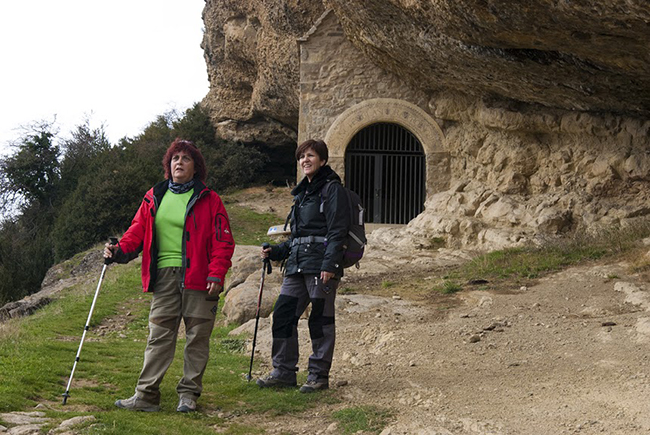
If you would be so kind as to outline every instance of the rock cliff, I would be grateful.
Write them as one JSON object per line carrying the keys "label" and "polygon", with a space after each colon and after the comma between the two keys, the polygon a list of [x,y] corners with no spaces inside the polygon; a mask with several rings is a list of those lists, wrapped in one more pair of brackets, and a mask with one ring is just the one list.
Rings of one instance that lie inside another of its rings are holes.
{"label": "rock cliff", "polygon": [[489,97],[575,111],[594,111],[646,117],[650,114],[650,5],[639,0],[561,1],[536,0],[514,3],[503,0],[442,0],[433,2],[425,0],[237,0],[207,0],[204,12],[205,34],[203,45],[212,89],[205,100],[222,130],[238,137],[269,137],[275,134],[294,136],[298,120],[298,50],[296,39],[307,32],[327,6],[332,8],[342,24],[347,37],[375,63],[429,92],[452,89],[477,98]]}
{"label": "rock cliff", "polygon": [[[222,135],[241,140],[277,143],[297,140],[299,101],[299,52],[296,39],[305,34],[328,8],[339,21],[346,38],[371,63],[408,84],[418,98],[414,103],[431,115],[441,127],[450,159],[449,188],[428,196],[426,211],[408,225],[406,238],[390,229],[379,231],[374,237],[393,247],[399,241],[410,246],[440,235],[460,246],[477,245],[492,248],[522,243],[540,234],[557,234],[581,227],[621,225],[650,214],[650,6],[647,2],[628,0],[593,1],[535,0],[514,3],[501,0],[344,0],[272,1],[263,0],[219,1],[207,0],[204,15],[206,30],[203,45],[212,88],[205,100]],[[343,95],[332,95],[334,102],[341,106]]]}
{"label": "rock cliff", "polygon": [[499,0],[328,0],[328,4],[339,18],[348,38],[373,61],[426,89],[455,89],[477,97],[498,96],[509,100],[572,110],[615,112],[646,117],[650,112],[650,7],[647,2],[622,0],[570,1],[533,0],[522,2]]}
{"label": "rock cliff", "polygon": [[284,0],[279,2],[271,0],[206,0],[203,16],[205,31],[202,45],[207,66],[210,85],[210,91],[203,101],[210,111],[220,134],[225,137],[246,142],[259,141],[272,145],[280,142],[295,141],[298,121],[299,94],[298,90],[299,64],[297,38],[306,33],[325,9],[321,1]]}

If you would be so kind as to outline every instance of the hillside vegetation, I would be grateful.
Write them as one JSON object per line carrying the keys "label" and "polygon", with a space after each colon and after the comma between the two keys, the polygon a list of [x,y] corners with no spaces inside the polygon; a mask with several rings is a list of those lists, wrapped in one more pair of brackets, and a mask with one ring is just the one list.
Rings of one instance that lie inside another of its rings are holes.
{"label": "hillside vegetation", "polygon": [[[0,224],[0,304],[19,299],[38,290],[45,274],[52,264],[66,259],[111,236],[120,234],[127,228],[145,193],[152,185],[164,178],[161,163],[164,152],[176,137],[192,140],[202,151],[208,167],[207,185],[222,194],[238,187],[275,181],[282,184],[287,183],[265,147],[226,141],[218,139],[205,110],[197,104],[181,115],[171,113],[160,116],[135,137],[121,139],[118,144],[109,144],[102,127],[93,129],[87,119],[66,137],[59,136],[53,124],[44,122],[30,126],[14,144],[12,153],[0,161],[0,206],[4,217]],[[295,168],[288,167],[289,174]]]}

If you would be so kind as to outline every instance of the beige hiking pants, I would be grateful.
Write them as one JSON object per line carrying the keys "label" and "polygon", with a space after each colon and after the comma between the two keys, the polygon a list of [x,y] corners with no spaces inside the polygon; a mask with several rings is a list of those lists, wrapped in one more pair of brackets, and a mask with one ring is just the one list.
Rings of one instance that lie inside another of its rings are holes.
{"label": "beige hiking pants", "polygon": [[136,388],[136,395],[152,403],[159,404],[160,400],[159,386],[174,357],[179,326],[182,317],[185,324],[186,334],[186,343],[184,351],[184,359],[183,376],[177,386],[178,397],[186,397],[196,400],[202,392],[202,378],[209,358],[209,340],[214,325],[218,299],[206,300],[209,294],[205,291],[182,289],[182,268],[164,268],[158,270],[149,316],[149,335],[144,355],[144,362]]}

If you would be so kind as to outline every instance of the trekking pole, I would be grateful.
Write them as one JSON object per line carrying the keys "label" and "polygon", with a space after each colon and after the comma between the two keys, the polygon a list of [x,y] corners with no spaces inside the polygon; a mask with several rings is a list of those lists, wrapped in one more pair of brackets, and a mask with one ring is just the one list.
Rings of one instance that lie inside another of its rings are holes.
{"label": "trekking pole", "polygon": [[[69,392],[73,377],[80,355],[85,337],[88,330],[92,315],[98,296],[101,285],[108,265],[113,262],[112,258],[105,258],[104,263],[90,310],[82,336],[67,386],[65,393],[63,395],[63,405],[65,405],[69,396],[70,398]],[[116,238],[110,238],[110,245],[117,245],[118,241]]]}
{"label": "trekking pole", "polygon": [[[260,286],[258,294],[258,299],[256,313],[256,317],[254,333],[250,363],[249,370],[247,377],[247,381],[251,382],[252,376],[251,376],[254,357],[259,320],[261,305],[265,275],[265,274],[269,274],[273,271],[270,260],[267,256],[263,261],[263,265],[262,270]],[[270,247],[270,243],[265,243],[261,245],[264,250]]]}

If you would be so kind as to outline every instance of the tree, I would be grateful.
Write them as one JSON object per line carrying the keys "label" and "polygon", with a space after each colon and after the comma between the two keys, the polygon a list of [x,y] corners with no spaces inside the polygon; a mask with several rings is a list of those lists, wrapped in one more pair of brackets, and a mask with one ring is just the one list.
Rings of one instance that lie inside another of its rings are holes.
{"label": "tree", "polygon": [[92,161],[86,174],[80,178],[75,189],[60,206],[57,215],[52,233],[52,237],[56,261],[64,260],[102,240],[118,235],[128,227],[147,189],[160,179],[160,162],[153,168],[144,166],[142,161],[134,157],[133,149],[112,148],[100,154]]}
{"label": "tree", "polygon": [[[101,132],[91,131],[87,128],[79,128],[74,145],[87,153],[82,160],[71,162],[78,177],[71,177],[70,186],[74,180],[74,186],[62,200],[57,212],[52,235],[55,257],[56,261],[64,260],[99,241],[118,234],[128,227],[147,189],[162,179],[162,156],[174,137],[171,125],[175,115],[171,112],[160,116],[146,127],[143,133],[133,138],[122,139],[117,147],[104,146]],[[68,175],[65,158],[63,173]]]}
{"label": "tree", "polygon": [[27,133],[14,147],[18,148],[15,153],[0,162],[0,205],[4,213],[12,212],[16,203],[23,205],[38,201],[40,204],[52,206],[55,198],[57,184],[60,178],[60,168],[58,159],[60,152],[59,147],[54,144],[55,135],[52,131],[52,123],[41,122],[32,127],[32,131]]}
{"label": "tree", "polygon": [[3,220],[0,224],[0,303],[16,300],[39,290],[42,279],[53,262],[52,247],[50,238],[51,222],[51,215],[48,210],[43,210],[38,202],[24,208],[21,215]]}
{"label": "tree", "polygon": [[199,149],[210,148],[215,148],[216,144],[216,131],[210,119],[209,113],[200,103],[196,103],[194,106],[186,110],[183,117],[177,119],[172,122],[173,131],[173,135],[180,138],[193,141]]}
{"label": "tree", "polygon": [[71,132],[70,137],[55,145],[56,136],[51,123],[42,122],[31,127],[15,145],[15,152],[0,162],[0,204],[5,217],[0,223],[0,302],[14,300],[39,290],[41,281],[53,263],[67,258],[110,236],[117,236],[128,227],[146,191],[163,177],[162,160],[165,151],[176,137],[193,141],[202,151],[209,169],[207,184],[218,191],[234,187],[241,187],[261,181],[260,172],[268,158],[259,147],[224,141],[218,138],[206,110],[197,103],[180,117],[174,111],[159,116],[135,137],[122,139],[117,146],[111,146],[102,127],[92,129],[88,119]]}
{"label": "tree", "polygon": [[58,196],[63,202],[70,193],[71,195],[80,179],[88,173],[93,161],[102,153],[107,152],[111,147],[110,143],[107,139],[103,124],[98,128],[93,129],[90,125],[90,121],[87,117],[83,123],[79,125],[71,133],[71,137],[63,140],[61,145],[63,158],[60,165],[60,172],[61,182],[59,187]]}

